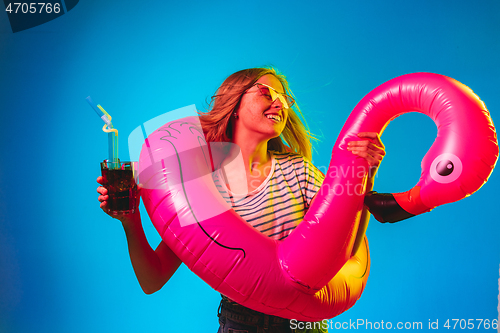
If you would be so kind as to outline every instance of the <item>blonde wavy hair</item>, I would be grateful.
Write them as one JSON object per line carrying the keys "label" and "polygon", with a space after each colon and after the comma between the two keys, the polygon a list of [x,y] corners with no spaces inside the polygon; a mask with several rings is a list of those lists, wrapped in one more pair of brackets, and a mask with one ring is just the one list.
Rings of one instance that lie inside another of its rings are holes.
{"label": "blonde wavy hair", "polygon": [[[259,80],[262,76],[270,74],[275,76],[279,80],[283,86],[285,93],[293,97],[293,95],[289,88],[286,77],[273,68],[252,68],[239,71],[231,75],[225,80],[212,97],[207,112],[197,112],[200,116],[200,120],[207,142],[230,142],[231,140],[233,131],[231,117],[234,112],[238,109],[243,94]],[[281,153],[289,151],[297,153],[311,160],[312,156],[312,141],[317,139],[312,135],[302,114],[296,103],[292,108],[288,110],[288,118],[283,131],[280,136],[269,140],[267,149]]]}

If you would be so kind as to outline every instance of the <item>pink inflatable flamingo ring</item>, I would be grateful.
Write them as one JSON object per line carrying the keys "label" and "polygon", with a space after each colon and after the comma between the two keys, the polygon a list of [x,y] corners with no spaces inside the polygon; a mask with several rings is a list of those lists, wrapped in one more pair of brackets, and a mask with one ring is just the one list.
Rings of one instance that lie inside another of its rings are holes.
{"label": "pink inflatable flamingo ring", "polygon": [[[462,199],[478,190],[489,178],[498,157],[498,147],[495,129],[485,106],[471,90],[457,81],[445,76],[427,73],[416,73],[395,78],[374,89],[359,102],[347,120],[334,146],[330,165],[322,185],[304,218],[288,237],[281,241],[273,240],[259,233],[234,212],[219,193],[213,181],[212,174],[222,155],[221,143],[206,143],[198,117],[190,117],[167,123],[149,136],[143,145],[139,163],[140,180],[143,185],[142,198],[149,216],[163,240],[188,267],[214,289],[242,305],[271,315],[306,321],[317,321],[333,317],[352,307],[362,294],[369,274],[370,260],[366,236],[355,254],[351,255],[362,209],[365,203],[378,220],[391,222],[426,212],[437,206]],[[437,138],[422,162],[422,174],[419,182],[412,190],[397,194],[364,194],[367,172],[333,172],[342,168],[346,170],[369,170],[366,161],[347,150],[347,142],[359,140],[357,132],[377,132],[381,134],[390,121],[401,114],[414,111],[424,113],[433,119],[438,127]],[[361,189],[357,195],[348,195],[337,189],[348,187]]]}

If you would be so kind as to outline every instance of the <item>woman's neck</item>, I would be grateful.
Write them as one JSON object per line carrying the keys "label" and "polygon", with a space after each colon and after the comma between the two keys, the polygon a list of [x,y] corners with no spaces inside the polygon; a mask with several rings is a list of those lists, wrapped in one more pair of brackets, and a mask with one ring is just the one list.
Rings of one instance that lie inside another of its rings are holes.
{"label": "woman's neck", "polygon": [[235,135],[233,138],[232,143],[236,144],[239,148],[242,154],[245,166],[246,171],[252,173],[253,169],[262,167],[268,164],[271,160],[270,155],[268,152],[268,140],[260,136],[256,133],[248,133],[245,131],[236,131]]}
{"label": "woman's neck", "polygon": [[[235,144],[231,149],[225,160],[222,164],[223,170],[223,174],[227,188],[235,194],[245,195],[253,191],[261,185],[270,174],[272,167],[272,160],[271,155],[267,150],[267,143],[256,147],[248,144],[239,146]],[[236,157],[240,154],[240,158]]]}
{"label": "woman's neck", "polygon": [[270,160],[270,156],[267,150],[267,141],[262,143],[253,145],[248,143],[246,144],[237,144],[241,151],[245,167],[247,171],[252,172],[255,168],[259,169],[263,166],[267,165]]}

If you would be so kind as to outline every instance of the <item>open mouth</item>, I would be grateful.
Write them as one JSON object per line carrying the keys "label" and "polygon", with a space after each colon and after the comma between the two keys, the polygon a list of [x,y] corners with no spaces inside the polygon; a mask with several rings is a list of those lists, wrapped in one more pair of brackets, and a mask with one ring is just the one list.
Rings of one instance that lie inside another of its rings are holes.
{"label": "open mouth", "polygon": [[265,115],[267,118],[275,122],[281,122],[281,116],[274,114],[268,114],[270,115]]}

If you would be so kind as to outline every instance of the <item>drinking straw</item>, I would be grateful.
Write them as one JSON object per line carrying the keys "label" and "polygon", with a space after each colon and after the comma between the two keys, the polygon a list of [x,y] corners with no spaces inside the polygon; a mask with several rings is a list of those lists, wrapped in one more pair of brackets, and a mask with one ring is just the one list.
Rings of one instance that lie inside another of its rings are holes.
{"label": "drinking straw", "polygon": [[108,116],[107,112],[106,115],[92,100],[90,96],[89,95],[86,99],[90,106],[94,109],[97,114],[108,126],[112,126],[111,121],[108,117],[107,114]]}
{"label": "drinking straw", "polygon": [[[99,105],[96,106],[103,111],[108,117],[110,121],[110,125],[104,125],[102,130],[107,133],[108,133],[108,153],[109,155],[110,161],[115,162],[119,162],[118,157],[118,130],[113,128],[113,126],[111,122],[112,117]],[[117,163],[113,165],[117,166]]]}
{"label": "drinking straw", "polygon": [[86,99],[90,106],[95,110],[98,115],[105,123],[102,129],[104,132],[108,133],[108,162],[116,162],[112,163],[112,167],[109,169],[113,169],[118,166],[119,159],[118,158],[118,130],[114,128],[111,121],[112,117],[103,109],[101,105],[96,105],[89,96]]}

